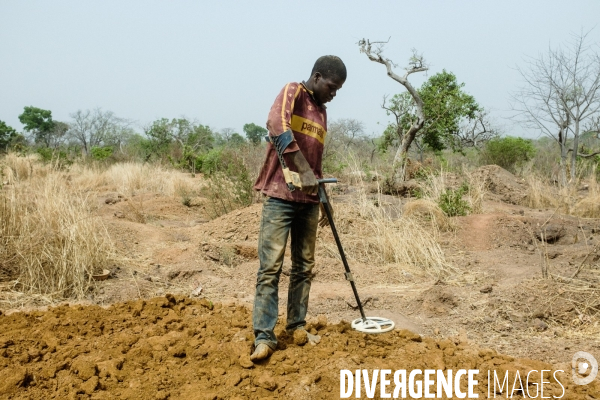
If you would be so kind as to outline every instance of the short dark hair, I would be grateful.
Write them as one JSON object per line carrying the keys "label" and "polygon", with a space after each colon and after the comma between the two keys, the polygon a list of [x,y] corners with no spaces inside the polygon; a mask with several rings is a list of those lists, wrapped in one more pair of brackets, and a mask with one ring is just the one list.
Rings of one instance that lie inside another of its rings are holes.
{"label": "short dark hair", "polygon": [[311,77],[314,73],[319,72],[322,76],[322,77],[327,79],[336,78],[345,81],[347,76],[347,73],[345,65],[339,57],[331,55],[326,55],[317,59],[311,72]]}

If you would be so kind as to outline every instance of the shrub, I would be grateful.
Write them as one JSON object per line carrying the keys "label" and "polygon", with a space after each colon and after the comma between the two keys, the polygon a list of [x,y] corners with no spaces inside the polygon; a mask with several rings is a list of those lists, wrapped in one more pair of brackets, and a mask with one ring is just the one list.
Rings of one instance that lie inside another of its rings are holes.
{"label": "shrub", "polygon": [[337,157],[334,156],[323,159],[322,169],[325,174],[340,175],[348,166],[348,164],[340,160]]}
{"label": "shrub", "polygon": [[70,157],[68,148],[59,148],[53,149],[46,147],[40,147],[34,150],[36,155],[37,153],[40,157],[40,160],[47,164],[51,163],[53,168],[59,169],[73,164],[73,157]]}
{"label": "shrub", "polygon": [[250,205],[254,201],[253,182],[247,168],[241,155],[239,149],[223,148],[213,149],[197,159],[197,164],[200,170],[207,176],[207,186],[200,191],[208,200],[208,205],[205,209],[209,217],[214,218],[232,211],[232,210]]}
{"label": "shrub", "polygon": [[516,172],[516,169],[521,167],[524,163],[532,159],[535,154],[535,148],[531,140],[515,137],[506,137],[493,139],[487,142],[485,147],[480,156],[480,163],[484,165],[495,164],[512,172]]}
{"label": "shrub", "polygon": [[113,154],[113,148],[111,147],[92,147],[90,153],[93,159],[100,161],[104,161],[105,160]]}
{"label": "shrub", "polygon": [[448,217],[457,216],[465,216],[471,210],[469,205],[467,201],[462,199],[463,195],[464,195],[469,191],[468,185],[464,184],[459,188],[455,189],[447,188],[444,193],[440,195],[438,203],[440,207]]}

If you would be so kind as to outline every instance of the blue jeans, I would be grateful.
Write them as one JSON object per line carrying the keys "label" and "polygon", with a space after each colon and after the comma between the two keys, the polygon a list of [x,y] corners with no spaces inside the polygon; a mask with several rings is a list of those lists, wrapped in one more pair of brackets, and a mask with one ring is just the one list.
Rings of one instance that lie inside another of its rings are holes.
{"label": "blue jeans", "polygon": [[277,345],[277,340],[273,331],[278,317],[278,287],[288,236],[291,231],[291,253],[292,267],[288,292],[286,330],[304,326],[308,303],[311,283],[311,272],[315,263],[314,258],[316,237],[319,215],[319,205],[293,202],[270,197],[264,202],[258,245],[258,253],[260,264],[258,272],[253,312],[253,326],[255,337],[255,345],[265,343],[274,350]]}

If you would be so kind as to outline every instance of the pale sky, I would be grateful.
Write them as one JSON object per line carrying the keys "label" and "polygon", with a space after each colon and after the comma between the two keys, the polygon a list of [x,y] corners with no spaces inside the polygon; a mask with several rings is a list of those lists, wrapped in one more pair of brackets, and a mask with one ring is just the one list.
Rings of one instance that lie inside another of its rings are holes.
{"label": "pale sky", "polygon": [[[347,66],[348,78],[335,100],[328,105],[328,119],[353,118],[364,122],[367,133],[380,134],[389,120],[380,106],[383,95],[402,92],[404,88],[386,76],[385,66],[369,61],[358,49],[357,42],[362,38],[384,40],[392,36],[384,54],[403,67],[415,47],[431,65],[428,76],[445,69],[454,73],[481,105],[491,110],[497,123],[504,126],[506,134],[534,137],[538,135],[508,122],[510,94],[521,85],[515,66],[523,65],[526,57],[535,56],[570,39],[570,34],[592,29],[589,43],[600,43],[600,0],[544,1],[509,0],[431,1],[229,1],[16,1],[0,0],[0,119],[19,130],[23,129],[17,118],[26,105],[51,110],[55,120],[68,122],[72,112],[99,107],[136,122],[138,129],[158,118],[188,117],[215,129],[232,128],[241,133],[243,124],[251,122],[264,126],[269,109],[278,92],[287,82],[307,79],[315,60],[321,55],[332,54],[340,56]],[[410,76],[414,85],[419,86],[426,77],[424,73]]]}

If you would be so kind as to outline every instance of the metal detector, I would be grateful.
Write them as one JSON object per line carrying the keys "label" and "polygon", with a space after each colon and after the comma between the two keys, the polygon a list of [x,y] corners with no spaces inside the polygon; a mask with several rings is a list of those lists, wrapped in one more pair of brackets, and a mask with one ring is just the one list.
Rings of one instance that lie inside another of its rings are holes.
{"label": "metal detector", "polygon": [[361,317],[352,321],[351,326],[355,330],[366,333],[382,333],[390,331],[395,327],[395,323],[389,319],[377,317],[366,317],[357,291],[353,277],[351,272],[341,243],[333,220],[329,202],[327,196],[324,185],[328,183],[337,183],[336,177],[316,180],[319,184],[318,193],[320,202],[322,203],[338,248],[339,253],[345,269],[345,278],[350,282],[358,307],[360,311]]}

